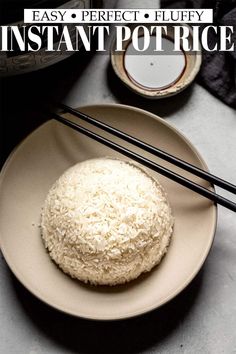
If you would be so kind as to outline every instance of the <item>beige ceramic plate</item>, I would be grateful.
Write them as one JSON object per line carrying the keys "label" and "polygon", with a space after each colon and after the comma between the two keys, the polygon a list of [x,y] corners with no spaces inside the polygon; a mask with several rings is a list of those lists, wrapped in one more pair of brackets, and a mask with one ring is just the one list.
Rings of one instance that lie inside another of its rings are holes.
{"label": "beige ceramic plate", "polygon": [[[0,190],[0,241],[3,254],[10,268],[20,281],[37,297],[55,308],[70,314],[91,319],[100,319],[104,320],[126,318],[144,313],[160,306],[171,299],[184,289],[198,272],[207,256],[213,241],[216,224],[216,208],[212,203],[196,194],[161,176],[158,177],[168,193],[175,217],[175,226],[173,238],[169,251],[159,267],[155,268],[152,272],[127,285],[110,288],[104,287],[91,287],[71,279],[66,275],[51,261],[41,241],[39,226],[41,207],[49,189],[54,182],[67,168],[80,161],[99,156],[122,156],[54,121],[50,121],[40,127],[24,140],[12,154],[6,163],[1,173]],[[180,157],[202,168],[206,168],[205,164],[190,142],[185,139],[180,133],[164,121],[150,113],[135,108],[118,105],[103,105],[83,108],[84,111],[144,140]]]}

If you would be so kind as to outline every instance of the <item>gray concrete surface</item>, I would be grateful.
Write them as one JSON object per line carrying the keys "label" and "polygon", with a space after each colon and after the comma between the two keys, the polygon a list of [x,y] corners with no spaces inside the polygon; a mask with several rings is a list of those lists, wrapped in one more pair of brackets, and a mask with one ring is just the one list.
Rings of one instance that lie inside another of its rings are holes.
{"label": "gray concrete surface", "polygon": [[[174,300],[159,310],[135,319],[111,323],[101,323],[72,318],[55,311],[38,301],[20,285],[9,270],[1,255],[0,262],[0,353],[6,354],[77,353],[187,353],[191,354],[204,353],[209,354],[236,353],[236,221],[235,214],[219,206],[219,215],[215,243],[203,268],[188,288]],[[159,101],[148,101],[135,95],[122,86],[111,70],[108,55],[96,55],[85,58],[76,55],[55,67],[39,73],[11,79],[4,82],[5,92],[15,99],[20,120],[18,128],[11,127],[11,131],[15,138],[13,145],[37,123],[32,123],[34,109],[44,97],[41,88],[55,97],[63,98],[65,102],[74,106],[98,103],[120,103],[137,106],[153,112],[175,126],[189,138],[203,156],[212,172],[236,184],[236,112],[222,103],[201,87],[195,83],[184,92],[175,97]],[[8,121],[15,120],[14,109],[8,99]],[[19,86],[25,92],[19,99]],[[41,87],[36,91],[32,92],[34,86]],[[29,109],[24,106],[28,102]],[[28,127],[21,131],[23,126]]]}

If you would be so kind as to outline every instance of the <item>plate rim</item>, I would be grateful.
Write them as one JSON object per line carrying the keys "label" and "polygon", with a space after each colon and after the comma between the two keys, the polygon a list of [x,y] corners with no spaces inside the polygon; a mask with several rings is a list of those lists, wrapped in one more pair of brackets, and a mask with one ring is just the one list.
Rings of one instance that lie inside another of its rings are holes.
{"label": "plate rim", "polygon": [[[158,309],[172,300],[184,290],[189,285],[199,272],[203,266],[211,250],[215,238],[218,216],[218,209],[217,204],[213,204],[213,215],[211,235],[210,241],[206,248],[201,260],[189,276],[184,283],[183,283],[174,291],[157,304],[149,306],[137,311],[132,311],[124,315],[116,316],[99,317],[83,314],[77,314],[69,309],[59,307],[43,297],[42,295],[25,282],[20,272],[9,260],[8,253],[2,244],[1,240],[2,238],[0,232],[0,250],[8,267],[20,283],[34,296],[48,306],[62,313],[78,318],[87,320],[107,322],[112,321],[118,321],[138,317]],[[205,170],[209,172],[208,166],[201,155],[196,148],[184,134],[171,124],[159,116],[153,113],[143,109],[128,105],[113,103],[105,103],[103,104],[90,104],[77,107],[81,110],[97,107],[102,108],[119,108],[141,113],[152,118],[153,119],[164,125],[178,135],[190,148],[196,155],[202,164]],[[17,144],[8,156],[0,171],[0,192],[1,194],[2,185],[6,172],[19,148],[37,131],[51,122],[53,120],[49,120],[40,125]],[[212,184],[213,190],[215,190],[214,186]]]}

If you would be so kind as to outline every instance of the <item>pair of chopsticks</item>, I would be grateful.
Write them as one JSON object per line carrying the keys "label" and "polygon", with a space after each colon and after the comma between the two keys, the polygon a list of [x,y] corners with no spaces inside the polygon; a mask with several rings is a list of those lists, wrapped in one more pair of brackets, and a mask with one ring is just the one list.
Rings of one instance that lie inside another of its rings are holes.
{"label": "pair of chopsticks", "polygon": [[[235,203],[196,183],[162,166],[104,137],[98,134],[93,132],[86,128],[54,112],[50,115],[59,122],[112,149],[159,173],[172,180],[209,199],[214,202],[223,206],[235,212],[236,212],[236,203]],[[149,153],[185,170],[199,177],[232,193],[236,194],[236,186],[231,183],[224,180],[191,164],[149,144],[146,143],[138,139],[96,119],[90,116],[61,103],[60,106],[64,113],[69,113],[84,121],[113,135],[131,144],[144,150]]]}

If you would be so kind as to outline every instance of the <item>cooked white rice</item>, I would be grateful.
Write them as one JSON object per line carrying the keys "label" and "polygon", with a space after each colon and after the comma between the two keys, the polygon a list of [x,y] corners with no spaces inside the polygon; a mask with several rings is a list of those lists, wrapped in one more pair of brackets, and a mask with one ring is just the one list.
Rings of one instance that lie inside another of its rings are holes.
{"label": "cooked white rice", "polygon": [[167,201],[165,193],[159,183],[155,180],[142,168],[136,164],[119,160],[103,158],[85,161],[74,166],[65,172],[57,181],[49,192],[43,208],[41,226],[44,243],[51,257],[63,271],[73,277],[90,284],[111,285],[122,284],[138,277],[141,273],[149,271],[160,262],[168,247],[172,232],[173,220],[170,207]]}

